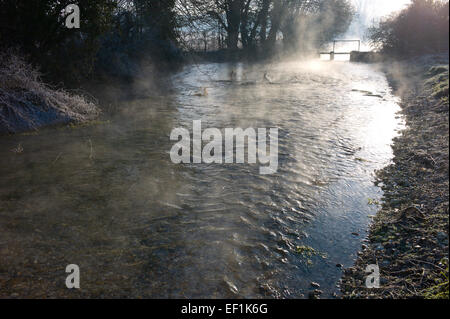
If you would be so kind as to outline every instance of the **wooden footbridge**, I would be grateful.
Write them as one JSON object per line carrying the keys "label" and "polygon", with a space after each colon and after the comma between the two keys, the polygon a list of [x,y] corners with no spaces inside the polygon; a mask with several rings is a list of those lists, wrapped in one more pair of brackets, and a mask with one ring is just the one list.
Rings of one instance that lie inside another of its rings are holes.
{"label": "wooden footbridge", "polygon": [[344,40],[333,40],[333,47],[332,51],[328,52],[321,52],[320,51],[319,56],[324,55],[330,55],[330,61],[332,61],[335,59],[335,55],[349,55],[353,52],[355,52],[355,50],[354,50],[350,52],[336,52],[336,43],[345,42],[343,43],[353,42],[357,42],[358,44],[358,48],[356,52],[360,52],[361,44],[361,40],[346,39]]}

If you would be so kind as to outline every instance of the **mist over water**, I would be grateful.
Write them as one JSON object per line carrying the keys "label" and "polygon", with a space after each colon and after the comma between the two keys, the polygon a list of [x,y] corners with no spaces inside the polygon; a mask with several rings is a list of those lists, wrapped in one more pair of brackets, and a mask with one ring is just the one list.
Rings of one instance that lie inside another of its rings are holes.
{"label": "mist over water", "polygon": [[[373,171],[387,164],[392,156],[390,144],[402,122],[395,114],[399,108],[384,76],[372,65],[315,61],[251,65],[243,64],[204,64],[187,66],[172,77],[168,94],[118,103],[118,112],[104,118],[106,123],[82,127],[47,129],[34,134],[7,136],[0,139],[0,259],[9,279],[3,288],[27,296],[81,295],[99,297],[273,297],[298,298],[307,297],[311,281],[319,282],[326,298],[338,291],[336,284],[342,272],[335,264],[351,265],[366,233],[366,228],[377,208],[368,204],[368,200],[380,198],[380,190],[373,185]],[[203,128],[275,127],[279,129],[279,171],[273,175],[259,175],[259,164],[172,164],[169,153],[173,143],[169,139],[170,131],[177,127],[192,128],[192,121],[201,119]],[[64,286],[64,268],[71,262],[80,266],[82,290],[69,292]],[[316,253],[309,255],[297,247],[312,247]],[[21,155],[10,151],[19,144],[24,148]],[[195,96],[206,86],[208,96]],[[265,72],[271,81],[264,80]]]}

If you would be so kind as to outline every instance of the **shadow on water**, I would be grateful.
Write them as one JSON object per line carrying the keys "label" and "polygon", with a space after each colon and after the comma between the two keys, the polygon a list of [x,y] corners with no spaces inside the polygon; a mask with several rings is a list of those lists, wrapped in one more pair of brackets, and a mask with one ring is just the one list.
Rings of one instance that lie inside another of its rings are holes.
{"label": "shadow on water", "polygon": [[[319,282],[326,298],[337,292],[336,284],[341,272],[336,264],[350,265],[365,235],[365,230],[377,208],[368,205],[368,199],[380,198],[380,190],[373,185],[373,171],[386,165],[391,157],[390,143],[401,123],[395,114],[399,109],[383,74],[371,66],[347,63],[311,62],[263,65],[225,64],[205,64],[189,66],[173,76],[171,94],[121,102],[120,109],[100,124],[70,128],[48,129],[39,132],[5,137],[0,142],[0,295],[7,296],[15,293],[25,297],[47,296],[138,297],[272,297],[299,298],[308,296],[311,281]],[[279,127],[279,169],[275,175],[260,175],[257,164],[172,164],[168,154],[173,144],[169,139],[171,129],[178,127],[192,128],[192,121],[202,119],[202,128],[253,127]],[[70,291],[65,288],[65,266],[73,263],[80,266],[82,290]],[[316,253],[307,253],[301,247],[312,247]],[[207,87],[207,96],[195,95]],[[20,144],[23,149],[20,153],[11,151]]]}

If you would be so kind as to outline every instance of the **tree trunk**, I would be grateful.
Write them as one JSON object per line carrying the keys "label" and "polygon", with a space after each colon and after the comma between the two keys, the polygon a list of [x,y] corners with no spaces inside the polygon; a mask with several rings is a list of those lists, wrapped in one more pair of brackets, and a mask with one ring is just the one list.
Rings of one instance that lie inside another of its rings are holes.
{"label": "tree trunk", "polygon": [[274,46],[276,42],[276,37],[281,25],[281,21],[284,9],[283,5],[282,0],[275,0],[273,9],[271,13],[271,23],[272,23],[270,31],[266,41],[266,46],[270,48]]}
{"label": "tree trunk", "polygon": [[235,50],[238,46],[239,33],[241,18],[241,11],[243,0],[227,0],[227,9],[226,13],[227,23],[227,31],[228,35],[227,40],[227,45],[228,49]]}
{"label": "tree trunk", "polygon": [[260,33],[260,40],[262,44],[266,39],[267,25],[268,13],[271,0],[264,0],[263,5],[263,6],[260,17],[261,24]]}
{"label": "tree trunk", "polygon": [[227,43],[227,48],[233,50],[237,49],[238,48],[239,30],[238,28],[231,27],[230,26],[228,30]]}
{"label": "tree trunk", "polygon": [[246,0],[245,4],[242,9],[241,16],[240,31],[242,44],[244,48],[247,48],[251,42],[248,27],[248,16],[251,0]]}
{"label": "tree trunk", "polygon": [[256,41],[256,37],[257,29],[260,25],[260,30],[259,35],[261,43],[262,43],[266,40],[266,36],[267,20],[268,12],[271,1],[272,0],[263,0],[262,5],[254,25],[251,31],[248,39],[249,45],[254,45]]}

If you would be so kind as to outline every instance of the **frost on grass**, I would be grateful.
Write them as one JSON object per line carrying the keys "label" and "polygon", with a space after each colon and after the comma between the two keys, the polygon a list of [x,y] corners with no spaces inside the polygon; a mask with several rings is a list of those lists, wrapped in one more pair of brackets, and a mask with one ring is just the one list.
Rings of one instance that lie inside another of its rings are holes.
{"label": "frost on grass", "polygon": [[21,57],[10,52],[0,52],[0,133],[12,133],[34,129],[36,129],[41,126],[73,122],[81,122],[94,119],[99,113],[99,110],[95,104],[87,100],[87,98],[79,95],[71,94],[65,91],[54,89],[41,81],[39,72],[29,64]]}

